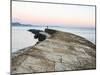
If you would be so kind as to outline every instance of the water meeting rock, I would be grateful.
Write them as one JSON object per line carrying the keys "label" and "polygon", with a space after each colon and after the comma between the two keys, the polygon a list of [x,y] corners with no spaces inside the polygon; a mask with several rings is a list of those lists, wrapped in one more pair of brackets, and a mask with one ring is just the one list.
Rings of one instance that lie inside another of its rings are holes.
{"label": "water meeting rock", "polygon": [[74,34],[60,31],[49,29],[45,29],[45,31],[44,32],[49,34],[50,36],[44,40],[37,44],[37,45],[22,49],[12,54],[12,62],[11,66],[12,74],[23,73],[30,73],[45,72],[62,71],[76,70],[80,70],[95,69],[96,67],[96,46],[91,42],[84,38]]}

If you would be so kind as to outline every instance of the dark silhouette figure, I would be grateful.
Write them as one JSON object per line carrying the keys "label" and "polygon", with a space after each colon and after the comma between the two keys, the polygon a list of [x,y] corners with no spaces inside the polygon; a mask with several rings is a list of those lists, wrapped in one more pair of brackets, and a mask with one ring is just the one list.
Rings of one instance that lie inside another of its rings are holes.
{"label": "dark silhouette figure", "polygon": [[47,28],[48,30],[48,25]]}

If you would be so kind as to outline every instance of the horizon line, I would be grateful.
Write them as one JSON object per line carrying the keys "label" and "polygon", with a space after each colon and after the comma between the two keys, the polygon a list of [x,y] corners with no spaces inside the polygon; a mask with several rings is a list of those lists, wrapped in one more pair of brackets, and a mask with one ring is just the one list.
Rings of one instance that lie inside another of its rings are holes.
{"label": "horizon line", "polygon": [[[93,27],[92,26],[90,27],[86,26],[88,27],[82,26],[83,27],[79,26],[74,26],[66,25],[68,26],[64,25],[50,25],[46,24],[48,25],[44,24],[28,24],[17,22],[11,22],[11,24],[14,23],[18,23],[24,26],[25,25],[29,26],[27,25],[31,26],[35,26],[46,27],[46,26],[51,27],[65,27],[74,28],[72,27],[78,28],[97,28],[95,26]],[[12,26],[13,26],[13,25],[12,24]]]}

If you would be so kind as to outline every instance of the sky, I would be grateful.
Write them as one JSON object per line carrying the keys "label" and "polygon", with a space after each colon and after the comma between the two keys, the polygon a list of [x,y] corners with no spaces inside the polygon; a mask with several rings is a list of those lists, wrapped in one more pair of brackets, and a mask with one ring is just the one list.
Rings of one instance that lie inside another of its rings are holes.
{"label": "sky", "polygon": [[95,7],[93,6],[84,6],[74,5],[70,5],[54,4],[39,3],[27,2],[19,2],[13,1],[12,4],[12,22],[17,22],[25,24],[40,25],[54,25],[58,26],[56,25],[64,26],[79,27],[95,27]]}

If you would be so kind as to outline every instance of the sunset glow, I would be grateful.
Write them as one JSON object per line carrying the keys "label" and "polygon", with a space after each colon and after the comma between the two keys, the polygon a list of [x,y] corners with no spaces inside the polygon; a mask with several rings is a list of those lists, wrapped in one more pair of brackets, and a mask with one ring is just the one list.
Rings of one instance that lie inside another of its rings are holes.
{"label": "sunset glow", "polygon": [[12,5],[12,22],[18,22],[26,24],[30,24],[35,25],[33,24],[45,25],[43,24],[52,25],[60,25],[71,26],[86,27],[95,27],[95,7],[93,6],[85,6],[73,5],[69,5],[53,4],[49,4],[39,3],[23,2],[14,2],[13,0]]}

